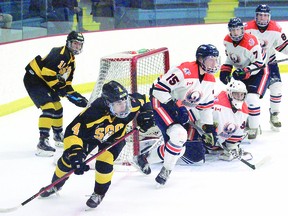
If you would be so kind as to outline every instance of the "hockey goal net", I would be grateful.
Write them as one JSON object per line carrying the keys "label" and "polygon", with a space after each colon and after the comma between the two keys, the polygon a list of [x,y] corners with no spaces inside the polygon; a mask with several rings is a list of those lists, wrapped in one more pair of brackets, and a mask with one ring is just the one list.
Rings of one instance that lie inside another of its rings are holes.
{"label": "hockey goal net", "polygon": [[[100,71],[94,88],[88,103],[90,103],[101,95],[102,86],[109,81],[114,80],[120,83],[131,93],[136,92],[149,95],[149,91],[152,84],[157,78],[158,76],[167,72],[169,68],[169,53],[168,48],[162,47],[164,48],[152,49],[143,49],[136,51],[129,51],[117,53],[100,58]],[[139,154],[139,139],[141,140],[149,138],[155,138],[160,136],[160,130],[156,127],[150,129],[144,134],[136,132],[126,140],[127,143],[117,160],[118,163],[123,164],[128,164],[132,160],[134,156]],[[129,126],[132,128],[136,127],[135,121]]]}

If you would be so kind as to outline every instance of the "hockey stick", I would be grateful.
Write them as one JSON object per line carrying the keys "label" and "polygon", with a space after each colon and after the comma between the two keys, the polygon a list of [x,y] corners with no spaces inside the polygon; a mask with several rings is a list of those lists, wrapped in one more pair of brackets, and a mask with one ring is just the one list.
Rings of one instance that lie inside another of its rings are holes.
{"label": "hockey stick", "polygon": [[[226,151],[227,151],[242,162],[249,167],[254,170],[265,163],[266,161],[270,160],[270,157],[267,156],[260,161],[260,162],[256,164],[252,164],[248,162],[249,161],[243,159],[241,156],[236,154],[230,150],[225,146],[223,146],[223,145],[219,143],[221,148],[222,148]],[[205,133],[202,128],[199,127],[199,126],[194,123],[190,121],[189,120],[189,124],[197,130],[201,137],[204,133]]]}
{"label": "hockey stick", "polygon": [[[242,72],[246,73],[250,73],[255,71],[260,70],[266,67],[268,65],[264,64],[263,66],[252,69],[245,71]],[[274,64],[286,61],[288,60],[288,58],[284,58],[286,59],[277,60],[272,62],[267,63],[270,64]]]}
{"label": "hockey stick", "polygon": [[[45,187],[41,190],[23,202],[21,204],[14,207],[6,208],[0,208],[0,213],[6,213],[14,211],[25,205],[31,201],[33,200],[44,192],[50,189],[60,182],[64,180],[74,173],[75,169],[72,169],[62,177],[54,182]],[[132,134],[137,130],[139,130],[139,126],[137,126],[118,140],[110,145],[109,145],[103,149],[99,152],[95,154],[86,160],[85,161],[84,163],[86,164],[88,163],[108,150],[119,143]]]}

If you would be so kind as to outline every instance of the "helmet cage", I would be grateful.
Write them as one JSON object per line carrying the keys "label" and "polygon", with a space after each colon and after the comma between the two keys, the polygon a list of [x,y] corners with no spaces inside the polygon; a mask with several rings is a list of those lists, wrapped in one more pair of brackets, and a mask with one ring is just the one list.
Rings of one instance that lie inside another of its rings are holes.
{"label": "helmet cage", "polygon": [[[262,4],[263,5],[258,5],[258,6],[255,11],[256,12],[255,17],[256,23],[258,27],[262,27],[262,28],[266,27],[269,23],[271,19],[271,11],[269,6],[268,5]],[[258,18],[260,17],[258,16],[264,17],[268,17],[268,18],[263,20]],[[262,16],[265,15],[267,16]]]}
{"label": "helmet cage", "polygon": [[241,109],[244,101],[245,101],[247,94],[247,90],[245,85],[243,82],[236,80],[234,80],[227,84],[228,87],[227,88],[228,96],[232,106],[236,109],[239,110]]}
{"label": "helmet cage", "polygon": [[[243,38],[244,34],[244,25],[240,18],[236,17],[237,18],[231,18],[228,24],[228,27],[231,39],[235,42],[239,42]],[[235,34],[236,32],[236,36]]]}

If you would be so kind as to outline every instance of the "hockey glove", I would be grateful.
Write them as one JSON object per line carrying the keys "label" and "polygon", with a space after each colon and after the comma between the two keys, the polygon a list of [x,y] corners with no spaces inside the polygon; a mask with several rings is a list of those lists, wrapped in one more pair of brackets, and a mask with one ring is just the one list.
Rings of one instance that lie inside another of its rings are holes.
{"label": "hockey glove", "polygon": [[217,136],[216,129],[213,124],[211,125],[206,124],[202,126],[203,131],[206,132],[202,135],[202,139],[207,148],[211,149],[215,145],[216,139],[216,134]]}
{"label": "hockey glove", "polygon": [[74,172],[76,175],[80,175],[84,174],[84,172],[89,170],[90,169],[89,165],[88,165],[84,163],[86,156],[86,155],[84,152],[82,147],[77,145],[73,146],[72,146],[70,151],[69,158],[71,165],[74,170]]}
{"label": "hockey glove", "polygon": [[222,81],[222,83],[226,84],[225,85],[229,83],[231,79],[231,73],[227,71],[221,71],[220,74],[220,81]]}
{"label": "hockey glove", "polygon": [[74,93],[68,94],[66,96],[70,102],[71,102],[77,106],[80,107],[86,107],[88,102],[88,100],[83,96],[77,92],[72,92]]}
{"label": "hockey glove", "polygon": [[232,75],[235,80],[244,80],[248,79],[251,75],[251,74],[248,70],[250,69],[244,68],[242,69],[238,69],[234,71]]}
{"label": "hockey glove", "polygon": [[188,111],[185,106],[178,107],[174,101],[172,100],[171,100],[166,104],[170,107],[169,108],[172,112],[173,117],[177,123],[184,124],[188,122],[189,118],[189,116]]}
{"label": "hockey glove", "polygon": [[154,114],[152,110],[146,110],[148,111],[144,111],[140,113],[139,114],[137,117],[137,125],[140,126],[140,131],[143,133],[147,132],[147,130],[155,125],[154,116]]}

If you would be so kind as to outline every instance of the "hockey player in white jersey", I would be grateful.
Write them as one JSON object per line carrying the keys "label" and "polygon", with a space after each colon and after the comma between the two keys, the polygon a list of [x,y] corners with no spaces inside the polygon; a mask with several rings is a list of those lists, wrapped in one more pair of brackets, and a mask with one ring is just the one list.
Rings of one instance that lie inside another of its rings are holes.
{"label": "hockey player in white jersey", "polygon": [[[256,139],[260,124],[260,100],[264,95],[267,88],[269,76],[269,72],[266,68],[257,70],[265,65],[266,57],[265,52],[262,52],[262,48],[258,39],[254,35],[244,32],[244,25],[240,18],[231,18],[228,24],[229,33],[224,39],[225,52],[227,57],[225,63],[221,66],[220,79],[224,84],[227,84],[231,78],[231,72],[234,79],[243,81],[246,86],[248,92],[246,100],[247,101],[249,114],[248,121],[248,139]],[[232,69],[234,66],[236,69],[232,74]]]}
{"label": "hockey player in white jersey", "polygon": [[[245,151],[239,147],[245,135],[245,131],[244,131],[248,117],[248,108],[245,101],[247,94],[247,90],[245,84],[240,81],[232,79],[227,85],[227,90],[219,93],[215,99],[213,110],[213,121],[216,126],[215,130],[215,140],[217,140],[216,145],[225,149],[218,155],[220,160],[230,161],[234,160],[238,155],[245,160],[253,159],[251,153]],[[192,139],[194,140],[185,142],[185,148],[182,148],[183,155],[178,159],[177,164],[193,164],[202,160],[205,160],[206,145],[202,142],[201,137],[196,130]],[[150,164],[158,163],[164,161],[164,151],[165,145],[162,143],[151,148],[150,152],[143,152],[142,155],[135,157],[143,162],[137,167],[145,174],[150,174]],[[200,128],[202,126],[197,124]],[[210,151],[210,148],[206,150]]]}
{"label": "hockey player in white jersey", "polygon": [[288,41],[286,36],[279,24],[275,21],[271,20],[271,11],[269,6],[264,4],[259,4],[255,11],[255,20],[248,21],[245,27],[245,31],[254,35],[258,38],[262,47],[266,53],[267,57],[268,67],[270,75],[268,87],[270,91],[270,123],[272,129],[278,131],[281,127],[281,123],[279,120],[278,115],[280,112],[280,106],[282,95],[282,83],[280,74],[278,64],[273,62],[276,58],[276,51],[283,53],[287,55],[288,53]]}
{"label": "hockey player in white jersey", "polygon": [[[196,114],[201,116],[201,121],[204,125],[205,134],[203,138],[207,144],[214,145],[214,142],[212,133],[214,129],[213,124],[212,107],[214,103],[214,93],[215,79],[214,74],[218,70],[220,65],[219,52],[216,47],[210,44],[204,44],[199,46],[196,52],[196,61],[183,63],[178,66],[172,68],[165,74],[159,77],[153,84],[150,93],[151,100],[154,111],[156,125],[161,129],[165,144],[164,155],[165,153],[163,166],[155,181],[161,185],[165,184],[180,155],[182,149],[185,142],[190,139],[190,128],[187,120],[194,121]],[[196,113],[188,112],[187,108],[195,111]]]}

